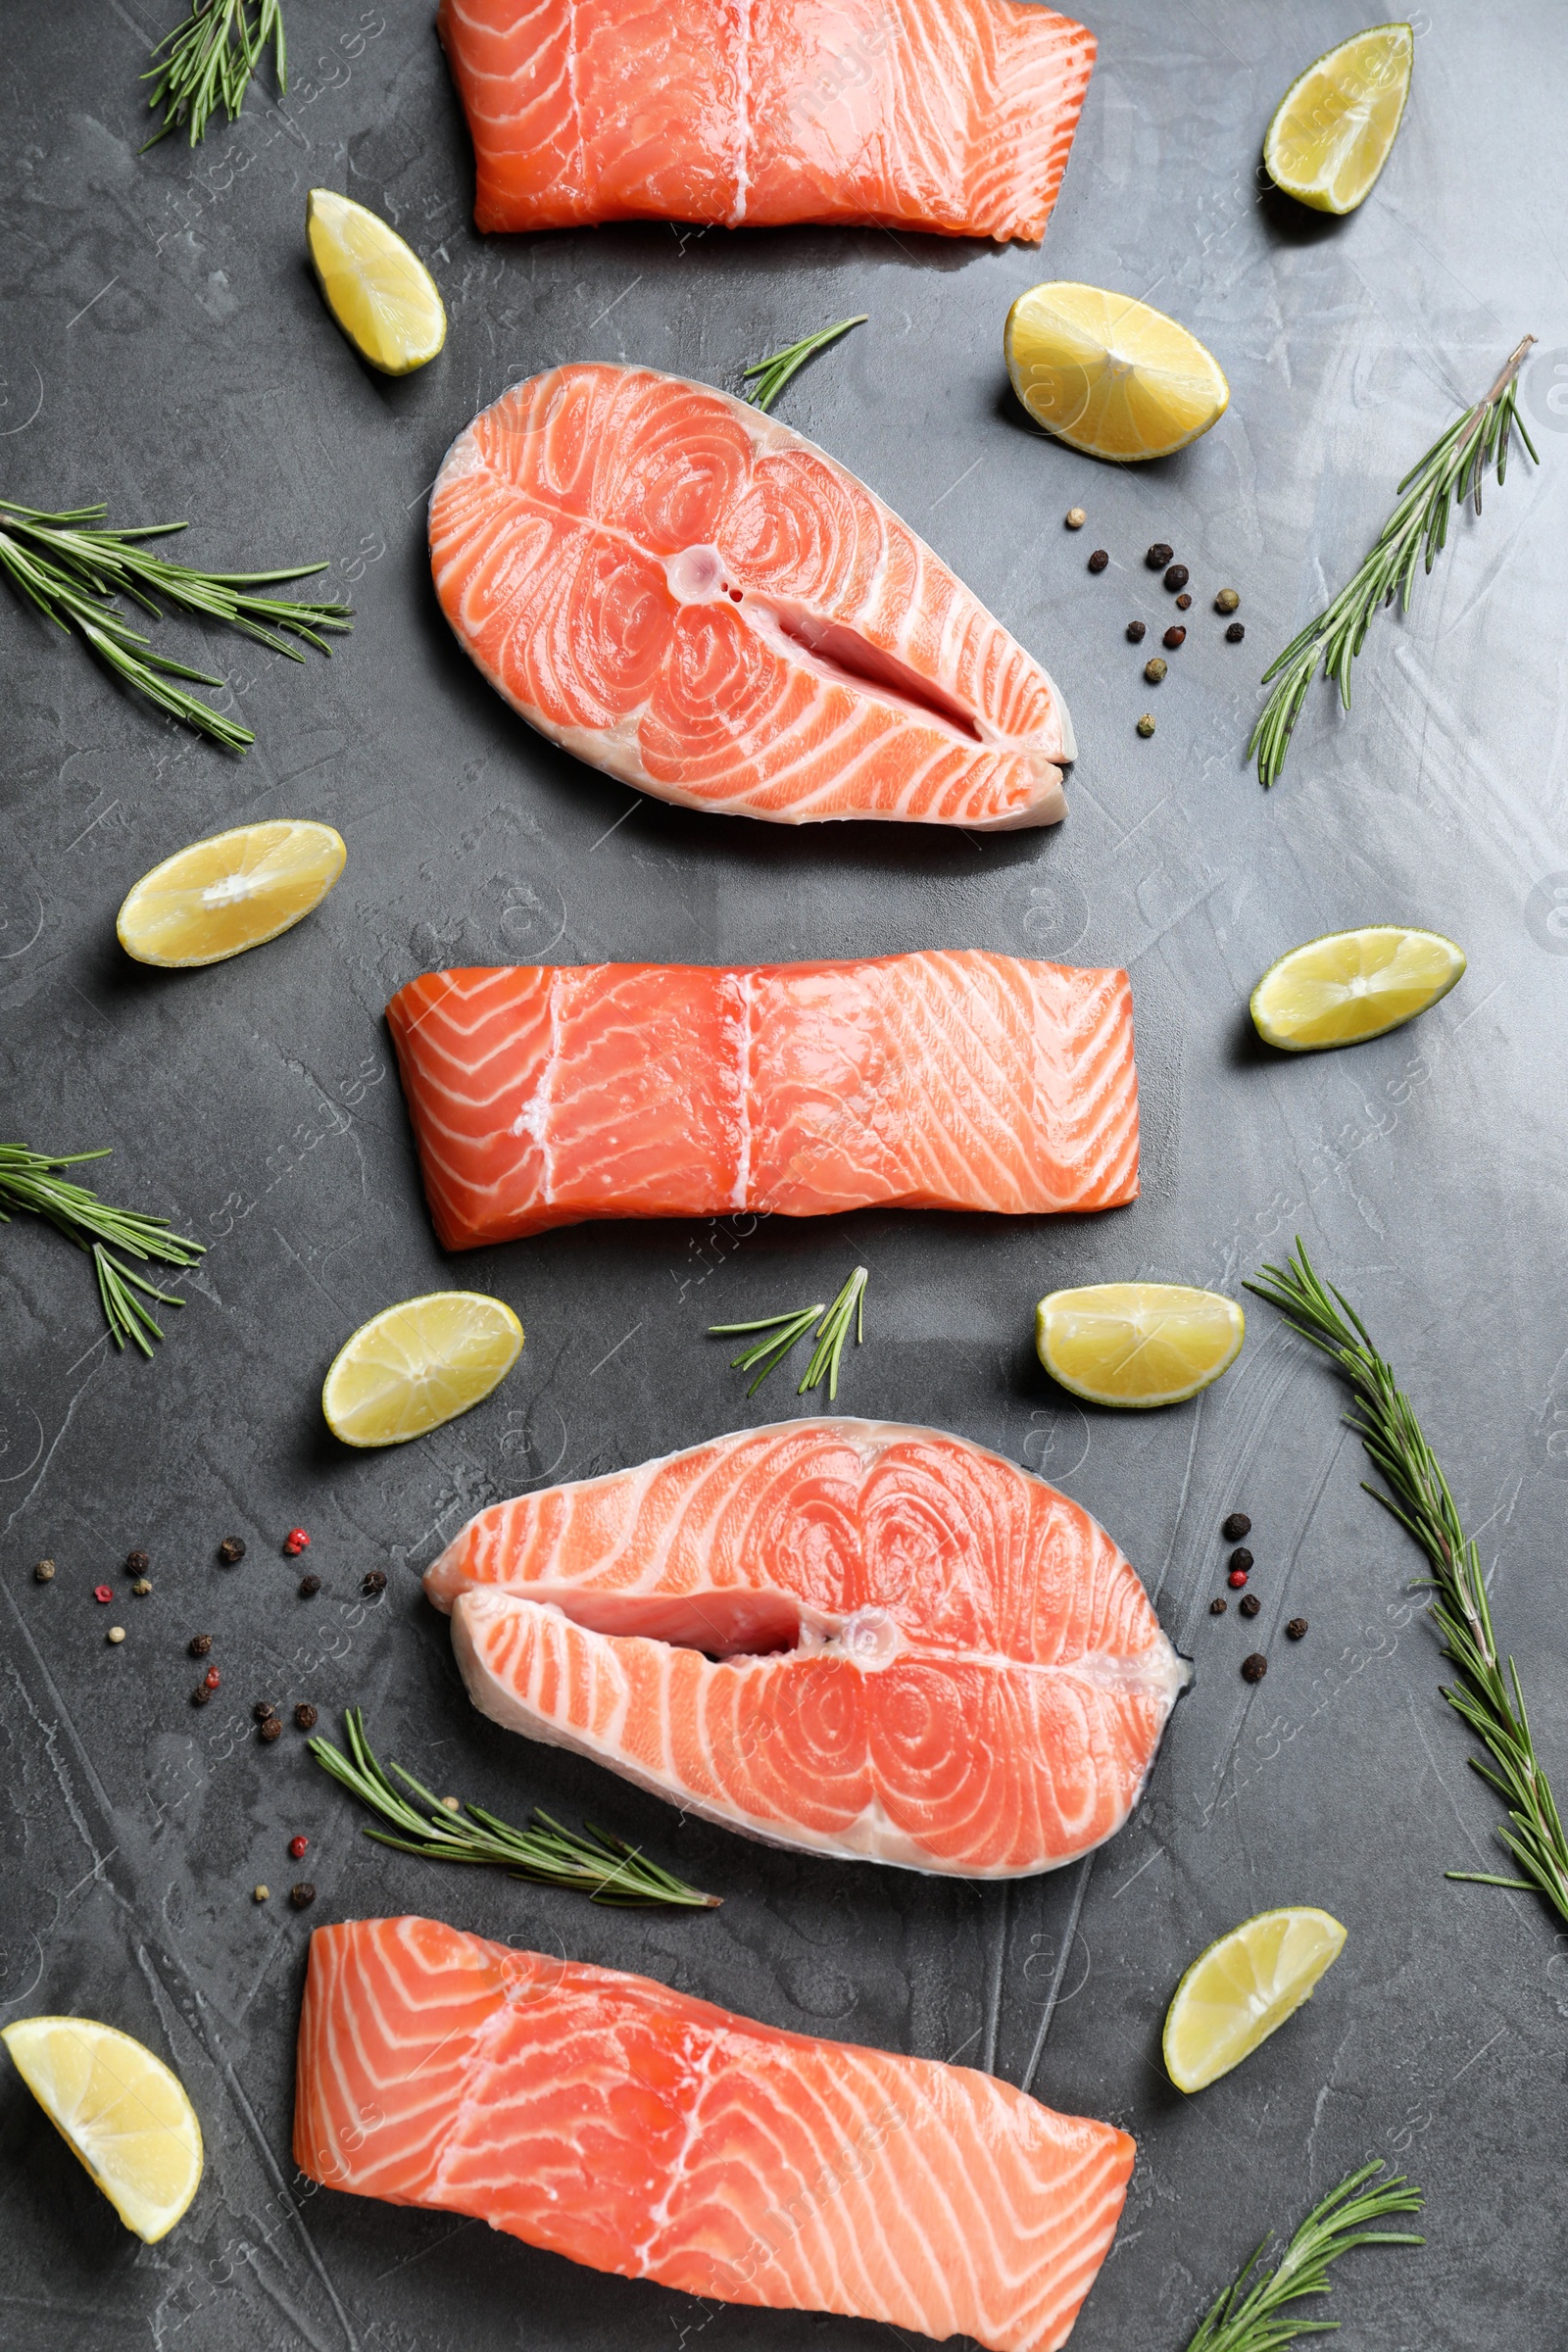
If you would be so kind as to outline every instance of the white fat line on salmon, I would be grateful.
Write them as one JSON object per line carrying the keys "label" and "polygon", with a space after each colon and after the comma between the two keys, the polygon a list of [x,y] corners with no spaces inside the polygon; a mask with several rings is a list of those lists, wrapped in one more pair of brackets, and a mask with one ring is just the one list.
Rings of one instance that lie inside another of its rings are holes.
{"label": "white fat line on salmon", "polygon": [[749,158],[751,139],[751,78],[752,0],[737,0],[738,40],[735,58],[735,74],[737,99],[735,152],[735,199],[726,226],[737,227],[745,221],[749,183]]}

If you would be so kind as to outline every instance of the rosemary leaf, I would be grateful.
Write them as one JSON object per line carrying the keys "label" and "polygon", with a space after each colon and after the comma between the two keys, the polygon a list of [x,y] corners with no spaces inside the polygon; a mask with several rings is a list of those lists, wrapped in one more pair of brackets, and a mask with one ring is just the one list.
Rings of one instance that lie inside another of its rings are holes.
{"label": "rosemary leaf", "polygon": [[390,1828],[367,1828],[366,1837],[422,1858],[505,1868],[514,1877],[586,1892],[593,1901],[619,1907],[715,1908],[721,1900],[692,1887],[624,1841],[588,1824],[578,1834],[537,1808],[527,1829],[514,1829],[480,1807],[465,1804],[460,1815],[444,1805],[431,1791],[394,1761],[389,1769],[419,1801],[417,1807],[393,1784],[368,1745],[361,1710],[352,1707],[345,1714],[346,1754],[319,1735],[308,1743],[317,1763]]}
{"label": "rosemary leaf", "polygon": [[92,1259],[105,1317],[116,1346],[122,1349],[127,1337],[149,1358],[152,1341],[164,1338],[162,1329],[136,1294],[178,1307],[183,1299],[157,1287],[121,1260],[125,1257],[177,1267],[192,1266],[205,1252],[204,1245],[173,1233],[169,1220],[120,1208],[102,1200],[93,1191],[60,1177],[57,1170],[110,1155],[107,1150],[54,1156],[36,1153],[20,1145],[0,1145],[0,1221],[9,1222],[14,1211],[25,1211],[44,1218]]}
{"label": "rosemary leaf", "polygon": [[818,330],[743,370],[743,380],[760,379],[745,397],[765,414],[800,368],[816,353],[858,324],[866,322],[867,315],[858,315]]}
{"label": "rosemary leaf", "polygon": [[1270,788],[1283,770],[1295,725],[1317,668],[1337,683],[1345,710],[1350,709],[1350,670],[1376,610],[1400,595],[1400,612],[1408,610],[1418,559],[1428,573],[1446,542],[1451,507],[1470,499],[1479,517],[1484,474],[1493,466],[1500,488],[1504,478],[1511,434],[1515,426],[1533,462],[1540,461],[1517,410],[1517,374],[1536,338],[1528,334],[1512,353],[1484,397],[1451,423],[1398,485],[1397,501],[1374,546],[1349,583],[1297,635],[1264,673],[1262,682],[1279,679],[1252,730],[1247,751],[1256,757],[1259,783]]}
{"label": "rosemary leaf", "polygon": [[1329,2267],[1345,2253],[1364,2245],[1422,2245],[1426,2239],[1414,2233],[1370,2230],[1367,2225],[1388,2215],[1420,2211],[1423,2193],[1396,2175],[1375,2180],[1385,2168],[1374,2160],[1347,2177],[1298,2227],[1273,2272],[1254,2276],[1268,2241],[1266,2237],[1231,2286],[1217,2300],[1189,2343],[1187,2352],[1274,2352],[1300,2334],[1335,2330],[1340,2323],[1293,2316],[1285,2308],[1299,2299],[1330,2294]]}
{"label": "rosemary leaf", "polygon": [[805,1395],[828,1380],[830,1400],[836,1400],[838,1375],[852,1318],[857,1322],[857,1346],[863,1344],[863,1297],[869,1270],[862,1266],[854,1270],[829,1307],[819,1301],[810,1306],[750,1321],[709,1327],[709,1336],[729,1336],[755,1332],[766,1334],[732,1360],[732,1368],[750,1370],[755,1363],[762,1365],[746,1393],[752,1396],[820,1316],[814,1337],[816,1345],[796,1394]]}
{"label": "rosemary leaf", "polygon": [[1558,1806],[1535,1751],[1521,1683],[1513,1660],[1499,1657],[1478,1547],[1465,1534],[1448,1484],[1388,1361],[1378,1352],[1363,1323],[1341,1292],[1320,1281],[1298,1237],[1285,1267],[1266,1266],[1245,1286],[1282,1311],[1296,1331],[1328,1357],[1350,1390],[1353,1402],[1346,1421],[1357,1433],[1387,1491],[1365,1485],[1422,1548],[1433,1567],[1431,1613],[1446,1656],[1460,1679],[1443,1694],[1488,1751],[1496,1769],[1472,1756],[1472,1767],[1504,1799],[1510,1825],[1495,1833],[1519,1868],[1519,1878],[1449,1870],[1447,1878],[1535,1891],[1568,1924],[1568,1843]]}
{"label": "rosemary leaf", "polygon": [[150,70],[141,78],[154,84],[147,103],[154,113],[164,109],[163,124],[144,145],[143,152],[173,129],[189,123],[189,142],[192,147],[204,137],[212,116],[220,104],[231,122],[238,118],[250,81],[270,40],[273,43],[273,63],[279,95],[287,90],[286,46],[280,0],[190,0],[190,15],[154,45]]}
{"label": "rosemary leaf", "polygon": [[118,529],[105,528],[103,503],[72,511],[44,512],[0,498],[0,568],[40,614],[68,632],[74,627],[122,681],[182,723],[242,754],[255,739],[253,733],[171,680],[220,688],[225,681],[156,652],[111,601],[124,595],[156,619],[165,606],[232,627],[294,661],[305,659],[293,636],[329,655],[323,631],[346,632],[352,625],[352,608],[336,602],[300,602],[255,594],[255,590],[312,575],[326,567],[319,563],[256,573],[202,572],[150,553],[139,543],[188,527],[183,522]]}

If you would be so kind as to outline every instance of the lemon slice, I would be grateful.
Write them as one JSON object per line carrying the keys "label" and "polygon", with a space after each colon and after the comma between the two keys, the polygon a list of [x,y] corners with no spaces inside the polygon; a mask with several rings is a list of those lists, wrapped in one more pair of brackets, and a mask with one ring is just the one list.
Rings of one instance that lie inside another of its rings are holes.
{"label": "lemon slice", "polygon": [[441,297],[429,272],[409,246],[387,223],[357,202],[318,187],[308,194],[307,234],[312,262],[327,306],[348,339],[370,366],[390,375],[409,374],[433,359],[445,343],[447,320]]}
{"label": "lemon slice", "polygon": [[346,844],[332,827],[309,820],[275,819],[236,828],[186,847],[145,874],[123,901],[116,923],[121,946],[137,961],[167,968],[189,968],[220,961],[278,936],[308,915],[332,889],[345,863]]}
{"label": "lemon slice", "polygon": [[163,2238],[190,2206],[203,2173],[203,2144],[198,2119],[174,2073],[141,2043],[113,2027],[92,2020],[64,2016],[41,2016],[15,2022],[0,2034],[28,2087],[128,2229],[150,2244]]}
{"label": "lemon slice", "polygon": [[1262,152],[1265,167],[1276,185],[1303,205],[1339,216],[1349,213],[1363,202],[1383,169],[1397,134],[1409,90],[1413,58],[1413,30],[1407,23],[1390,23],[1361,31],[1320,57],[1289,87],[1269,125]]}
{"label": "lemon slice", "polygon": [[1043,1365],[1061,1386],[1085,1399],[1106,1405],[1146,1408],[1186,1400],[1216,1380],[1233,1362],[1243,1344],[1246,1323],[1241,1307],[1224,1296],[1183,1286],[1152,1283],[1118,1283],[1059,1291],[1040,1300],[1037,1310],[1037,1348]]}
{"label": "lemon slice", "polygon": [[1171,2002],[1163,2029],[1162,2051],[1169,2078],[1182,2091],[1195,2092],[1230,2071],[1273,2034],[1307,1998],[1345,1945],[1347,1929],[1324,1910],[1306,1906],[1287,1906],[1253,1916],[1209,1946],[1186,1972]]}
{"label": "lemon slice", "polygon": [[384,1310],[354,1333],[332,1362],[321,1391],[322,1411],[330,1429],[345,1444],[366,1448],[403,1443],[426,1433],[481,1402],[510,1371],[525,1341],[522,1326],[507,1304],[484,1295],[452,1290],[410,1299]]}
{"label": "lemon slice", "polygon": [[1134,298],[1066,280],[1035,286],[1017,299],[1007,315],[1004,343],[1005,362],[1017,397],[1037,423],[1074,448],[1120,463],[1168,456],[1207,431],[1225,411],[1230,396],[1226,378],[1208,351],[1179,323]]}
{"label": "lemon slice", "polygon": [[1250,1011],[1263,1042],[1288,1052],[1314,1051],[1367,1041],[1404,1024],[1445,997],[1466,972],[1466,958],[1455,943],[1441,934],[1394,925],[1379,925],[1318,938],[1292,951],[1270,967],[1252,991]]}

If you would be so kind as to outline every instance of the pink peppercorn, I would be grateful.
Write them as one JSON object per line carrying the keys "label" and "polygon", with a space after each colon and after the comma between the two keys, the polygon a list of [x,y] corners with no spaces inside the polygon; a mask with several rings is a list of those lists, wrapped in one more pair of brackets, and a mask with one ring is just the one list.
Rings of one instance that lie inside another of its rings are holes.
{"label": "pink peppercorn", "polygon": [[309,1533],[302,1527],[295,1527],[288,1532],[282,1547],[286,1556],[295,1557],[310,1545],[311,1540]]}
{"label": "pink peppercorn", "polygon": [[111,1602],[114,1596],[112,1589],[108,1585],[100,1584],[94,1588],[94,1597],[97,1602],[104,1604]]}
{"label": "pink peppercorn", "polygon": [[303,1858],[308,1849],[309,1839],[303,1835],[297,1835],[290,1840],[288,1849],[290,1856],[296,1860]]}
{"label": "pink peppercorn", "polygon": [[1247,1585],[1249,1572],[1244,1569],[1234,1569],[1229,1572],[1228,1582],[1233,1589],[1241,1589]]}
{"label": "pink peppercorn", "polygon": [[210,1690],[216,1690],[220,1687],[221,1679],[220,1670],[216,1667],[211,1667],[204,1677],[205,1688]]}

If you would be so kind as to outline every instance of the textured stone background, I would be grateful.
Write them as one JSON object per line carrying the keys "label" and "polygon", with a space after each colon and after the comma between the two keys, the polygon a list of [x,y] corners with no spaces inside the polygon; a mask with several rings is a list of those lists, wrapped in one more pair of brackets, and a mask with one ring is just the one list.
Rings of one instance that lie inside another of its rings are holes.
{"label": "textured stone background", "polygon": [[[329,664],[171,626],[163,639],[222,669],[258,747],[236,761],[122,699],[78,650],[0,599],[0,1129],[55,1151],[112,1144],[106,1190],[173,1216],[211,1250],[154,1365],[109,1349],[83,1263],[30,1223],[0,1231],[0,2017],[70,2008],[117,2020],[172,2058],[202,2113],[209,2172],[192,2216],[156,2250],[126,2236],[9,2073],[0,2082],[0,2337],[17,2352],[343,2348],[874,2345],[876,2328],[717,2308],[579,2270],[455,2220],[306,2192],[289,2161],[293,2034],[308,1922],[248,1890],[291,1882],[286,1836],[309,1830],[319,1919],[424,1906],[482,1931],[636,1968],[785,2026],[979,2063],[1135,2132],[1142,2149],[1122,2234],[1080,2326],[1084,2351],[1172,2352],[1244,2253],[1369,2152],[1405,2164],[1429,2190],[1427,2251],[1348,2264],[1334,2305],[1367,2348],[1561,2345],[1568,1942],[1531,1899],[1445,1883],[1445,1866],[1496,1867],[1493,1821],[1409,1585],[1418,1560],[1364,1494],[1332,1386],[1260,1306],[1237,1370],[1198,1405],[1139,1420],[1082,1412],[1034,1364],[1031,1302],[1056,1284],[1146,1272],[1230,1288],[1299,1230],[1397,1359],[1494,1569],[1498,1629],[1525,1670],[1542,1752],[1568,1788],[1568,1365],[1562,1244],[1568,940],[1561,561],[1568,522],[1567,292],[1562,19],[1550,1],[1423,14],[1409,115],[1375,196],[1345,223],[1304,218],[1255,184],[1262,129],[1293,73],[1361,20],[1350,3],[1098,7],[1101,60],[1044,256],[871,233],[700,233],[661,226],[477,242],[467,223],[471,162],[424,0],[289,0],[292,88],[206,141],[140,155],[139,70],[174,0],[35,0],[8,10],[0,98],[0,484],[41,506],[107,497],[118,521],[189,516],[188,560],[244,567],[320,553],[359,619]],[[749,1406],[704,1326],[822,1294],[862,1257],[873,1269],[866,1341],[840,1393],[849,1409],[945,1424],[1045,1471],[1104,1519],[1199,1668],[1134,1825],[1083,1866],[1003,1890],[784,1857],[706,1828],[470,1713],[416,1573],[475,1505],[801,1408],[781,1380]],[[446,635],[421,558],[422,495],[452,435],[507,382],[570,356],[639,359],[733,385],[740,364],[853,309],[872,318],[780,407],[906,514],[1062,682],[1082,745],[1063,829],[996,839],[836,826],[800,834],[676,813],[572,763],[509,715]],[[872,1215],[807,1227],[590,1226],[448,1265],[430,1240],[380,1010],[394,986],[437,961],[845,956],[941,943],[1129,965],[1146,1111],[1144,1199],[1129,1212],[1061,1225]],[[1542,337],[1525,399],[1541,444],[1359,663],[1349,723],[1316,691],[1281,787],[1266,799],[1241,755],[1264,662],[1362,553],[1402,471],[1527,329]],[[382,1751],[514,1817],[533,1800],[607,1820],[728,1898],[711,1917],[628,1916],[379,1850],[289,1735],[267,1752],[247,1724],[254,1697],[364,1703]],[[1125,287],[1177,314],[1216,351],[1235,395],[1220,427],[1174,462],[1117,473],[1024,428],[998,359],[1007,303],[1046,273]],[[337,894],[285,942],[186,979],[140,972],[115,947],[113,912],[134,877],[192,837],[273,812],[330,819],[350,845]],[[351,1459],[320,1427],[318,1383],[344,1334],[388,1299],[457,1278],[508,1298],[529,1332],[518,1370],[483,1409],[407,1450]],[[1469,977],[1423,1024],[1355,1053],[1282,1063],[1249,1042],[1247,992],[1276,953],[1326,928],[1391,916],[1430,922],[1464,942]],[[1349,1925],[1348,1949],[1309,2010],[1235,2077],[1188,2104],[1159,2074],[1158,2020],[1185,1961],[1243,1914],[1291,1897],[1326,1903]],[[302,253],[311,184],[344,188],[395,220],[435,270],[452,313],[447,352],[404,385],[367,374],[324,315]],[[1164,605],[1139,559],[1155,535],[1176,542],[1199,593],[1149,744],[1127,617]],[[1209,1621],[1225,1511],[1251,1511],[1270,1677],[1245,1687],[1238,1617]],[[136,1544],[155,1565],[117,1652],[89,1591]],[[212,1631],[222,1695],[195,1715],[185,1639]],[[303,1605],[278,1542],[300,1519],[326,1591]],[[1247,645],[1225,647],[1208,600],[1241,589]],[[225,1532],[251,1546],[240,1571],[214,1564]]]}

